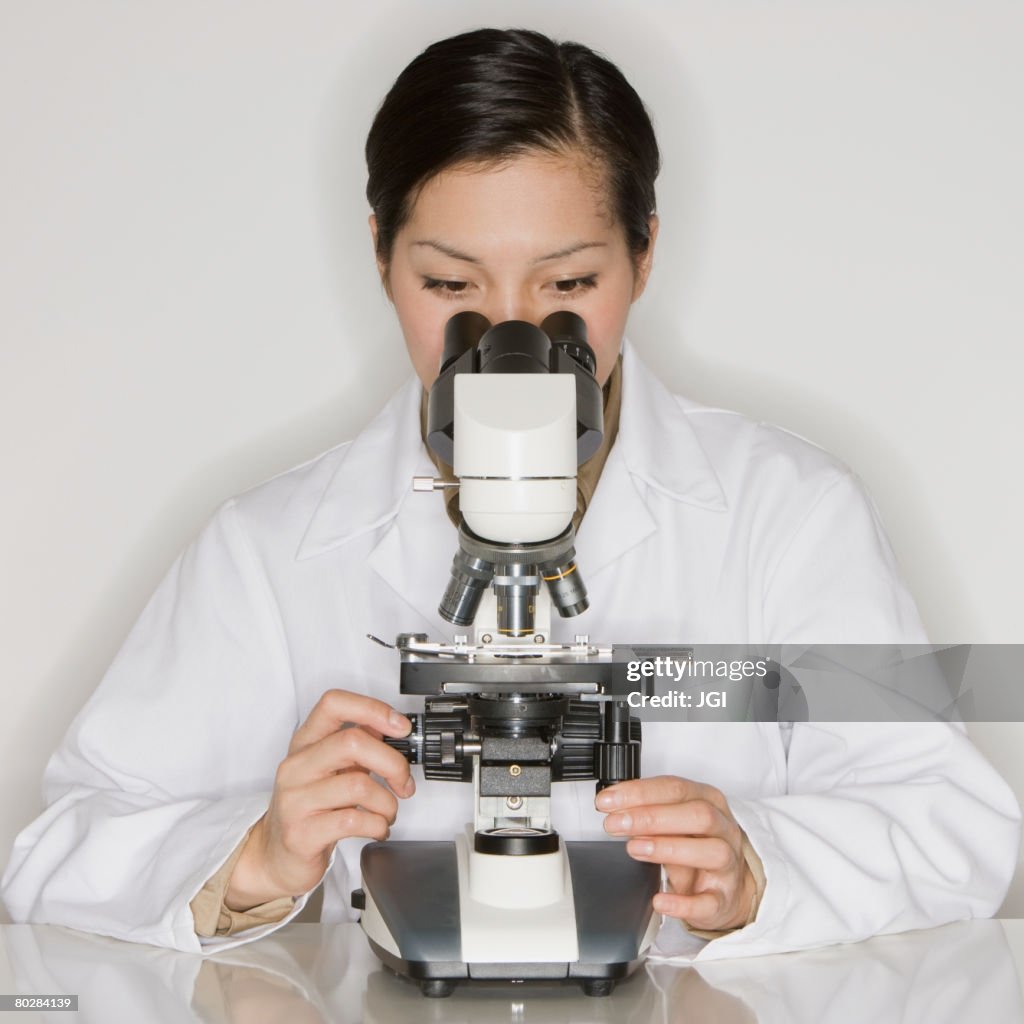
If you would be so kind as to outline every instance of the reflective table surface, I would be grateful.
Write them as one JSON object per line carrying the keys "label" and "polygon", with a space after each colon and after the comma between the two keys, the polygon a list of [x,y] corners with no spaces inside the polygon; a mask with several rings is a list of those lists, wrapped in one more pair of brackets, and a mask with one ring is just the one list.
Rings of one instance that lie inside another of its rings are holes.
{"label": "reflective table surface", "polygon": [[168,1024],[175,1021],[311,1024],[322,1022],[498,1022],[699,1022],[703,1024],[796,1024],[992,1022],[1024,1024],[1024,1008],[1019,977],[1024,961],[1024,920],[966,922],[799,953],[713,962],[692,967],[650,962],[605,998],[588,998],[574,985],[550,982],[528,984],[480,983],[460,986],[449,999],[425,999],[416,986],[384,969],[370,951],[357,925],[292,924],[256,942],[208,958],[94,936],[52,926],[9,925],[0,927],[0,994],[78,995],[79,1011],[19,1011],[2,1017],[21,1024],[33,1021]]}

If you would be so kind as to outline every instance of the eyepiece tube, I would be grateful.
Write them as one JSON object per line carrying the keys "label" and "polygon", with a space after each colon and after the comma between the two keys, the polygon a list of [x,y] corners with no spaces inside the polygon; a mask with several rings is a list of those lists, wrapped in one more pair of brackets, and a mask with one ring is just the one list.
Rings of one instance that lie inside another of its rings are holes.
{"label": "eyepiece tube", "polygon": [[493,327],[479,340],[479,373],[550,373],[550,355],[552,344],[549,338],[533,324],[523,321],[506,321]]}
{"label": "eyepiece tube", "polygon": [[444,329],[444,343],[439,373],[443,373],[446,368],[468,350],[477,345],[480,339],[491,326],[490,321],[480,313],[468,310],[457,314],[449,319]]}
{"label": "eyepiece tube", "polygon": [[541,324],[541,330],[549,337],[552,344],[560,348],[572,357],[592,375],[596,373],[596,355],[588,344],[586,323],[579,315],[570,311],[564,310],[550,314]]}

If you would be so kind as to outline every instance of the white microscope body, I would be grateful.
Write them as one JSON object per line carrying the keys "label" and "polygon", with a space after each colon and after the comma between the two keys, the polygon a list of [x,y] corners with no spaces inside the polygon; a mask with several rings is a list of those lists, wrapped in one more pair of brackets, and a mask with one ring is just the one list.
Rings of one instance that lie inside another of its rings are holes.
{"label": "white microscope body", "polygon": [[[428,438],[442,458],[451,457],[464,524],[440,614],[474,634],[457,634],[452,643],[431,643],[424,635],[401,635],[402,692],[426,696],[426,714],[414,716],[413,735],[394,744],[431,777],[473,782],[475,819],[452,843],[398,842],[369,844],[362,854],[363,888],[354,894],[364,929],[378,955],[395,970],[419,981],[425,995],[447,996],[458,979],[576,978],[588,994],[604,995],[640,961],[659,924],[650,904],[661,878],[657,867],[632,861],[621,842],[566,843],[552,827],[551,782],[591,778],[604,786],[639,774],[639,726],[611,692],[611,650],[594,647],[581,635],[571,646],[550,643],[551,605],[565,618],[588,607],[573,548],[577,465],[595,451],[601,436],[601,397],[582,321],[572,314],[556,314],[539,328],[516,321],[492,327],[476,314],[460,314],[449,323],[441,375],[431,392]],[[417,480],[420,491],[443,485],[441,481]]]}

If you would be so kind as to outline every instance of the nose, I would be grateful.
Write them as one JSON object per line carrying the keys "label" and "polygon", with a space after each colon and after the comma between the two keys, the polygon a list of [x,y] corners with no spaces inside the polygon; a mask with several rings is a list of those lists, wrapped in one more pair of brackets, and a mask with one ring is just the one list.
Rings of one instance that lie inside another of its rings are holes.
{"label": "nose", "polygon": [[545,310],[540,303],[523,288],[510,287],[493,292],[489,295],[485,304],[486,308],[479,310],[494,324],[511,320],[517,320],[539,325],[549,310]]}

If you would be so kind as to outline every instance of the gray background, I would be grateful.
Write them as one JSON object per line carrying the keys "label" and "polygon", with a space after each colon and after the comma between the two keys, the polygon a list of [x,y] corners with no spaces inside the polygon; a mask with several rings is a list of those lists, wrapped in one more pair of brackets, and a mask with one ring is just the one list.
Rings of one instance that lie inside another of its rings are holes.
{"label": "gray background", "polygon": [[[1023,488],[1019,471],[1024,415],[1021,410],[1024,149],[1020,129],[1024,5],[994,0],[841,0],[457,3],[180,0],[140,4],[122,0],[0,2],[0,431],[4,487],[0,511],[0,750],[0,864],[18,830],[38,812],[42,767],[172,559],[223,499],[354,434],[408,372],[400,334],[376,279],[366,221],[362,142],[378,101],[402,66],[429,41],[478,24],[527,25],[604,50],[620,65],[653,110],[665,156],[659,194],[662,231],[652,285],[631,319],[630,337],[675,390],[788,427],[839,455],[867,481],[935,642],[1020,642]],[[1020,725],[972,725],[972,735],[1023,793]],[[1024,914],[1024,901],[1011,894],[1006,911]]]}

